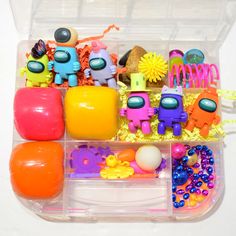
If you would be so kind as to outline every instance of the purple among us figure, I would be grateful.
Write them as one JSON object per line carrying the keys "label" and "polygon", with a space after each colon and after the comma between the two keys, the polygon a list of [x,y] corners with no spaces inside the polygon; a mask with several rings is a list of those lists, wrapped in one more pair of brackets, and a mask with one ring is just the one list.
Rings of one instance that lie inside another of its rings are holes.
{"label": "purple among us figure", "polygon": [[104,84],[106,84],[110,87],[114,88],[118,88],[117,87],[116,79],[114,77],[116,73],[116,67],[113,63],[109,54],[106,49],[107,47],[101,42],[97,40],[98,41],[92,41],[91,46],[91,52],[89,56],[89,68],[84,71],[86,78],[89,78],[90,76],[91,75],[94,82],[95,86],[100,86]]}
{"label": "purple among us figure", "polygon": [[177,88],[170,88],[166,86],[164,86],[162,90],[160,104],[159,108],[156,108],[156,112],[155,112],[158,116],[159,123],[158,126],[158,134],[164,135],[166,130],[166,128],[171,128],[173,129],[173,133],[175,136],[179,136],[183,133],[182,132],[181,122],[186,122],[188,118],[188,116],[183,107],[183,96],[182,87],[180,86],[175,87]]}

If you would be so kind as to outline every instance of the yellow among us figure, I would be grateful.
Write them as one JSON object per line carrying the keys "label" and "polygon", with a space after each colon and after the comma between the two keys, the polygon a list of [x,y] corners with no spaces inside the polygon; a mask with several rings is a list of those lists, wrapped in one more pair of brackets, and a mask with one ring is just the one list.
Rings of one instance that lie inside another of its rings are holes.
{"label": "yellow among us figure", "polygon": [[48,87],[52,82],[53,78],[53,74],[48,69],[48,64],[49,60],[47,55],[46,54],[46,46],[43,40],[39,40],[34,46],[31,51],[31,53],[28,58],[26,66],[22,68],[20,72],[22,77],[26,74],[26,87]]}

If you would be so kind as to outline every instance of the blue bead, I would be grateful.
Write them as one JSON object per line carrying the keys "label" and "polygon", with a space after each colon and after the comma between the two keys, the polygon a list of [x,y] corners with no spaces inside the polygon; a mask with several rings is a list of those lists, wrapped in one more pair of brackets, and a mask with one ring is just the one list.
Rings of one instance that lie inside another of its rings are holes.
{"label": "blue bead", "polygon": [[207,179],[210,177],[206,174],[203,174],[201,177],[202,180]]}
{"label": "blue bead", "polygon": [[210,179],[207,178],[203,179],[204,184],[205,183],[208,183],[210,181],[208,180]]}
{"label": "blue bead", "polygon": [[187,172],[189,175],[193,174],[193,171],[190,167],[189,169],[188,167]]}
{"label": "blue bead", "polygon": [[196,192],[196,188],[192,188],[191,190],[190,188],[190,193],[192,193]]}
{"label": "blue bead", "polygon": [[191,195],[189,193],[185,193],[183,196],[183,197],[186,201],[189,197]]}
{"label": "blue bead", "polygon": [[176,195],[174,194],[172,194],[172,201],[175,202],[176,200]]}
{"label": "blue bead", "polygon": [[197,145],[196,148],[196,150],[201,150],[202,148],[202,146],[201,145]]}
{"label": "blue bead", "polygon": [[182,160],[185,164],[188,160],[188,156],[184,156],[182,159]]}
{"label": "blue bead", "polygon": [[183,166],[181,165],[177,167],[176,170],[178,171],[182,171],[183,170]]}
{"label": "blue bead", "polygon": [[175,185],[173,185],[172,188],[172,192],[176,192],[176,188],[177,189]]}
{"label": "blue bead", "polygon": [[208,174],[212,174],[213,172],[213,168],[212,167],[208,167],[207,170]]}
{"label": "blue bead", "polygon": [[202,182],[200,181],[199,180],[196,184],[197,187],[201,187],[202,186]]}
{"label": "blue bead", "polygon": [[179,203],[179,207],[183,207],[185,205],[185,201],[183,200],[182,199]]}
{"label": "blue bead", "polygon": [[185,184],[187,182],[188,178],[188,174],[186,170],[179,171],[177,168],[173,171],[172,177],[172,181],[175,186],[179,186]]}
{"label": "blue bead", "polygon": [[179,203],[178,202],[174,202],[173,205],[175,208],[179,208]]}
{"label": "blue bead", "polygon": [[193,175],[194,179],[197,179],[195,180],[199,179],[200,176],[196,173]]}
{"label": "blue bead", "polygon": [[194,149],[190,149],[188,152],[188,155],[191,156],[195,153]]}
{"label": "blue bead", "polygon": [[202,149],[203,151],[207,151],[208,150],[208,146],[204,145],[203,144]]}
{"label": "blue bead", "polygon": [[208,149],[206,153],[208,155],[206,156],[211,156],[213,154],[212,150]]}
{"label": "blue bead", "polygon": [[214,158],[212,156],[209,160],[209,164],[212,165],[214,164]]}

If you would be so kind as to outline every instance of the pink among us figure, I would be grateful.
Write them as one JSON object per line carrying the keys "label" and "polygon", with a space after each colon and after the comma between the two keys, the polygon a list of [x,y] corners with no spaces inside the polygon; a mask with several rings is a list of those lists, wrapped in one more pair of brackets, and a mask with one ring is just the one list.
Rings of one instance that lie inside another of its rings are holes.
{"label": "pink among us figure", "polygon": [[148,93],[146,89],[146,82],[142,74],[138,73],[135,73],[131,74],[131,91],[128,97],[127,106],[127,108],[122,108],[120,111],[120,115],[127,118],[129,122],[128,126],[131,133],[136,133],[139,128],[142,130],[143,134],[150,134],[151,132],[151,128],[150,121],[152,117],[154,114],[154,108],[151,107],[150,101]]}

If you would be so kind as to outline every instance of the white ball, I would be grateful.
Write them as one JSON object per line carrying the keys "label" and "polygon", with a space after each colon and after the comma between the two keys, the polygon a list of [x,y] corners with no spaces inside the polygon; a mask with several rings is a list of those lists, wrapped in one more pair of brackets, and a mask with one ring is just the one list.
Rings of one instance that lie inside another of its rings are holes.
{"label": "white ball", "polygon": [[142,146],[137,150],[135,158],[137,165],[143,170],[147,171],[152,172],[157,168],[160,166],[162,159],[160,150],[155,146],[153,145],[146,145]]}

